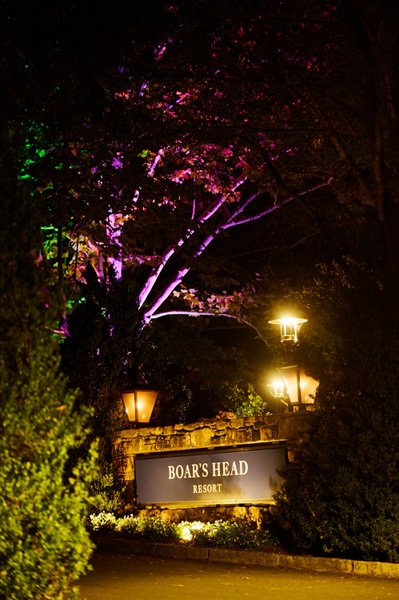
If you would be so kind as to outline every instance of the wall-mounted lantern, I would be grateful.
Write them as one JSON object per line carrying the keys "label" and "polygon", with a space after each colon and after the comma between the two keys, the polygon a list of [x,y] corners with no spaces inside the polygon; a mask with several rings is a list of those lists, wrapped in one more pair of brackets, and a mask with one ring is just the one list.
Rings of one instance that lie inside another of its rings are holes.
{"label": "wall-mounted lantern", "polygon": [[303,323],[307,322],[307,319],[290,316],[284,316],[278,319],[270,320],[269,323],[274,325],[275,324],[279,325],[280,329],[280,336],[281,342],[288,342],[298,343],[298,333]]}
{"label": "wall-mounted lantern", "polygon": [[121,394],[126,413],[130,422],[139,423],[149,423],[151,416],[156,400],[158,394],[157,390],[152,389],[148,386],[137,386],[136,388],[122,391]]}
{"label": "wall-mounted lantern", "polygon": [[293,411],[300,410],[307,407],[305,405],[313,404],[315,395],[319,382],[306,374],[303,368],[297,365],[292,365],[281,367],[279,371],[281,378],[274,381],[270,386],[272,395],[277,398],[286,403],[291,407]]}

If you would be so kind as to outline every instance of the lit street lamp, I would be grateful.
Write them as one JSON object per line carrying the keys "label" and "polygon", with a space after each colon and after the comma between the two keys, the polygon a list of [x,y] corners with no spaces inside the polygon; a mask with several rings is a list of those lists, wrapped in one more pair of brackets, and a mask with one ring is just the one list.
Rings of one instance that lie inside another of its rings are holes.
{"label": "lit street lamp", "polygon": [[[269,386],[273,397],[280,399],[291,410],[300,410],[307,407],[303,405],[314,404],[314,396],[318,386],[319,382],[311,377],[307,376],[303,368],[298,365],[287,365],[278,369],[281,377]],[[279,325],[280,331],[280,340],[287,345],[293,350],[293,346],[298,343],[298,334],[302,325],[307,322],[308,319],[291,316],[283,316],[282,318],[270,320],[269,323],[275,325]]]}
{"label": "lit street lamp", "polygon": [[156,400],[158,393],[158,391],[146,386],[139,386],[134,389],[125,390],[121,392],[121,395],[127,416],[130,422],[139,423],[149,423]]}
{"label": "lit street lamp", "polygon": [[269,323],[279,325],[280,329],[280,334],[281,342],[289,342],[298,343],[298,333],[303,323],[307,322],[307,319],[289,316],[285,316],[278,319],[270,320]]}
{"label": "lit street lamp", "polygon": [[281,377],[273,382],[270,386],[272,395],[276,398],[287,404],[293,411],[300,410],[306,407],[303,405],[309,405],[314,403],[314,398],[319,382],[306,374],[303,368],[298,365],[283,366],[278,370]]}

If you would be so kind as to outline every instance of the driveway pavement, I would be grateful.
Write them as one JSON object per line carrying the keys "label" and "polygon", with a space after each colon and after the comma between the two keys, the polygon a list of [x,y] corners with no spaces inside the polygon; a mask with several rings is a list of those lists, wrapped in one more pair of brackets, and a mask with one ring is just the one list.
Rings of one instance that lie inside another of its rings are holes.
{"label": "driveway pavement", "polygon": [[81,600],[205,600],[272,600],[399,600],[399,580],[344,574],[323,574],[287,569],[198,561],[129,554],[119,554],[107,552],[96,552],[93,558],[93,571],[85,576],[80,581]]}

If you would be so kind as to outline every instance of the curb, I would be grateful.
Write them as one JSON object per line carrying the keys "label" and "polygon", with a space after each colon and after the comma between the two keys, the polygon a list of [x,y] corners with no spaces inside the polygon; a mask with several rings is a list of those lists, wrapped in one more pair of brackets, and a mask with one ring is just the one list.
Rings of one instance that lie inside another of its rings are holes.
{"label": "curb", "polygon": [[166,558],[200,560],[215,563],[219,562],[249,566],[258,566],[309,571],[319,573],[349,574],[359,576],[368,576],[395,579],[399,579],[399,564],[373,561],[361,561],[348,559],[280,554],[251,550],[234,550],[153,542],[141,542],[124,538],[110,538],[106,536],[96,536],[94,541],[98,551],[110,551],[124,554],[128,553],[136,555],[147,555]]}

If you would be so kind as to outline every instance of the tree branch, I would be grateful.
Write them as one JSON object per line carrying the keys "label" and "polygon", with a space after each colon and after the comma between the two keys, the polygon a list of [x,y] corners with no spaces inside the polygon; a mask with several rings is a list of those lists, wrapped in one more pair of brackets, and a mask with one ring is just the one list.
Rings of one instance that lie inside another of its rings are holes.
{"label": "tree branch", "polygon": [[263,337],[257,327],[250,322],[238,316],[227,313],[199,312],[179,310],[172,310],[170,311],[165,311],[161,313],[153,314],[150,320],[154,320],[159,318],[163,318],[169,316],[184,316],[197,318],[198,317],[223,317],[233,319],[245,325],[254,330],[260,340],[268,347],[269,345],[267,341]]}
{"label": "tree branch", "polygon": [[316,185],[308,189],[293,195],[283,200],[278,204],[276,203],[272,206],[254,215],[242,219],[238,221],[231,221],[221,226],[222,231],[228,228],[243,225],[252,222],[270,214],[276,210],[298,198],[313,192],[324,187],[331,185],[333,178],[331,177],[325,182]]}
{"label": "tree branch", "polygon": [[[237,226],[240,224],[244,224],[268,214],[297,198],[297,196],[292,196],[283,201],[278,205],[271,207],[265,211],[239,221],[233,221],[239,215],[259,196],[259,192],[249,197],[238,206],[231,216],[228,217],[227,222],[217,225],[198,243],[197,248],[191,255],[191,259],[186,262],[186,266],[178,270],[175,276],[169,280],[169,281],[144,313],[143,318],[143,324],[144,326],[150,322],[158,308],[165,302],[170,295],[183,280],[184,278],[191,269],[191,263],[200,257],[211,243],[222,231],[230,226]],[[319,188],[330,184],[331,180],[326,183],[320,184],[300,194],[304,194]],[[158,275],[152,282],[152,287],[155,283]]]}
{"label": "tree branch", "polygon": [[[198,218],[196,226],[188,226],[183,236],[176,242],[170,244],[163,254],[161,255],[159,264],[152,269],[138,297],[138,308],[141,308],[151,292],[163,270],[169,261],[174,255],[178,248],[180,248],[192,237],[194,233],[199,231],[202,225],[215,215],[225,203],[227,199],[225,195],[222,195],[208,206]],[[238,179],[232,188],[234,192],[246,179]],[[195,200],[192,207],[195,211]],[[192,212],[191,224],[193,218],[194,212]]]}

